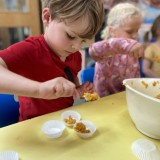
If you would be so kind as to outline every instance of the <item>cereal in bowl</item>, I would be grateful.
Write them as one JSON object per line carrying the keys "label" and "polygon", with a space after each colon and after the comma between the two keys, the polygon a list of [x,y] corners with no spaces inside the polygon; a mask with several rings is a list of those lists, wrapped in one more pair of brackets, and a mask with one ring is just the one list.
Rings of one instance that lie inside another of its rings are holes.
{"label": "cereal in bowl", "polygon": [[83,133],[90,133],[90,130],[86,129],[86,126],[81,122],[79,122],[75,124],[77,125],[73,128],[78,132]]}
{"label": "cereal in bowl", "polygon": [[75,124],[76,123],[76,119],[74,118],[73,118],[70,114],[68,118],[64,118],[65,123],[70,124]]}
{"label": "cereal in bowl", "polygon": [[81,115],[77,112],[73,110],[66,110],[68,111],[64,111],[61,115],[61,119],[65,122],[66,126],[70,126],[70,127],[74,125],[75,123],[81,119]]}

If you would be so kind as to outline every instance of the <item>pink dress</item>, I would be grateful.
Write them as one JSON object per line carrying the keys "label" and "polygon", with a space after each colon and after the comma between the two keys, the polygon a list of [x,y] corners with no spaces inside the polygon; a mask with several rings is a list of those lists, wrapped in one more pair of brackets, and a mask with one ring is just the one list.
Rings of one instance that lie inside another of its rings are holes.
{"label": "pink dress", "polygon": [[92,45],[89,49],[89,53],[91,56],[96,62],[95,68],[94,83],[95,90],[101,97],[105,96],[122,91],[124,91],[125,88],[122,83],[123,80],[129,78],[133,78],[140,77],[140,71],[139,60],[138,58],[130,57],[128,53],[132,47],[134,45],[138,42],[137,41],[129,39],[119,38],[110,38],[112,39],[105,40],[98,42],[92,44]]}

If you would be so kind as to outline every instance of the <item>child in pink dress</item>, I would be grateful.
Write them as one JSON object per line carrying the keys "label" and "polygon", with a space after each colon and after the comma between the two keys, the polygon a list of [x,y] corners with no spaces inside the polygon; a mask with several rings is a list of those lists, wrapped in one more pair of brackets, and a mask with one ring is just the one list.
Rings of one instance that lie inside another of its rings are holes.
{"label": "child in pink dress", "polygon": [[94,84],[95,90],[101,97],[118,92],[122,91],[126,88],[122,84],[122,80],[129,78],[140,77],[139,57],[143,56],[143,46],[136,41],[138,34],[138,30],[140,27],[142,20],[141,14],[139,10],[135,5],[128,3],[120,3],[112,8],[108,15],[107,24],[106,28],[102,31],[102,38],[106,40],[94,43],[89,49],[90,56],[96,61],[95,69]]}

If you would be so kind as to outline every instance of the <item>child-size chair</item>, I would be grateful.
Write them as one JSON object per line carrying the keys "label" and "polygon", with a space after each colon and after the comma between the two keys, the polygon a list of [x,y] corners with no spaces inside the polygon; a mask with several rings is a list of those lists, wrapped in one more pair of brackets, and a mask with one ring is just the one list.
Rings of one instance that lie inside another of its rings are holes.
{"label": "child-size chair", "polygon": [[93,67],[88,67],[90,68],[83,69],[80,74],[81,80],[81,82],[82,84],[86,82],[87,81],[94,83],[93,82],[95,68]]}
{"label": "child-size chair", "polygon": [[15,95],[1,94],[0,95],[0,127],[2,127],[18,122],[19,116],[19,102],[15,101],[14,96]]}
{"label": "child-size chair", "polygon": [[142,79],[143,77],[144,79],[145,75],[143,72],[142,67],[143,63],[143,59],[140,58],[139,60],[140,68],[140,75]]}

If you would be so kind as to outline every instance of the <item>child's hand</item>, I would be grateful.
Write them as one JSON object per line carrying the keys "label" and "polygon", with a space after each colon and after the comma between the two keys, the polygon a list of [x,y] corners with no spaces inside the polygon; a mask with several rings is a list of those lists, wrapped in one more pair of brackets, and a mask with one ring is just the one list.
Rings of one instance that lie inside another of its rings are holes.
{"label": "child's hand", "polygon": [[69,97],[75,95],[73,94],[77,94],[76,91],[77,93],[76,89],[75,84],[66,79],[62,77],[59,77],[42,83],[40,83],[39,90],[39,96],[38,96],[39,98],[48,99],[54,99],[62,97]]}
{"label": "child's hand", "polygon": [[93,93],[94,92],[94,88],[93,83],[91,83],[87,81],[88,82],[86,82],[83,84],[77,87],[76,91],[78,92],[75,94],[76,99],[77,97],[78,99],[83,97],[84,93],[87,93],[85,92],[89,93]]}
{"label": "child's hand", "polygon": [[129,55],[133,57],[138,58],[142,57],[143,59],[144,53],[144,46],[140,43],[136,43],[131,49],[129,53]]}

